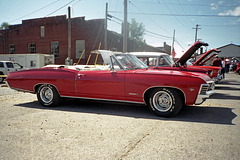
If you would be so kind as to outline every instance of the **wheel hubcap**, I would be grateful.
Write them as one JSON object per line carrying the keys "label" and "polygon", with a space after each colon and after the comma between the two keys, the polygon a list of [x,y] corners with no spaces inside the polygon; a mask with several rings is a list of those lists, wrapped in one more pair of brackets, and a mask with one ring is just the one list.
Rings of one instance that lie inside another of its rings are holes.
{"label": "wheel hubcap", "polygon": [[46,86],[42,88],[40,92],[40,96],[42,100],[44,103],[48,103],[52,101],[53,97],[53,92],[51,88],[47,86]]}
{"label": "wheel hubcap", "polygon": [[160,91],[156,93],[153,98],[153,104],[155,108],[159,111],[164,112],[166,112],[171,109],[173,103],[172,102],[172,98],[170,94],[164,91]]}

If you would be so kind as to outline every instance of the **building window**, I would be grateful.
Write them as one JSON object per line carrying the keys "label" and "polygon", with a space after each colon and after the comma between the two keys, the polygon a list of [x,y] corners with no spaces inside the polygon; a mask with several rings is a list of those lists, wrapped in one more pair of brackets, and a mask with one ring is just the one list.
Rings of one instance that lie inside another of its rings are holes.
{"label": "building window", "polygon": [[46,27],[42,26],[40,28],[40,37],[45,37],[45,28]]}
{"label": "building window", "polygon": [[59,42],[57,41],[53,41],[55,42],[51,42],[51,55],[52,53],[55,57],[55,58],[59,57]]}
{"label": "building window", "polygon": [[29,43],[28,46],[28,53],[36,53],[36,44],[34,43]]}
{"label": "building window", "polygon": [[32,67],[36,67],[36,61],[30,61],[30,66]]}
{"label": "building window", "polygon": [[9,54],[14,54],[15,52],[15,44],[10,44],[9,47]]}
{"label": "building window", "polygon": [[83,52],[85,49],[85,40],[76,40],[76,58],[79,59],[81,57],[83,60],[85,57],[85,52]]}

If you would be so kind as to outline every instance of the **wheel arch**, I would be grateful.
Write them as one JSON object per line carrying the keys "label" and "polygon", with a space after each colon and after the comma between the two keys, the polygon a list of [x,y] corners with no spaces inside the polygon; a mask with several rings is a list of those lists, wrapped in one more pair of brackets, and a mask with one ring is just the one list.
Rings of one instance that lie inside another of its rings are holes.
{"label": "wheel arch", "polygon": [[48,83],[39,83],[37,84],[33,87],[34,91],[34,93],[38,93],[37,92],[40,86],[45,85],[49,85],[53,87],[57,90],[58,94],[60,95],[60,94],[56,86],[52,84]]}
{"label": "wheel arch", "polygon": [[175,87],[169,86],[154,86],[156,87],[151,87],[146,90],[145,91],[143,95],[143,97],[145,104],[149,104],[148,103],[149,96],[152,91],[156,89],[162,89],[164,88],[169,89],[173,89],[178,92],[181,97],[181,98],[183,101],[183,105],[187,104],[186,103],[186,97],[184,92],[180,89]]}

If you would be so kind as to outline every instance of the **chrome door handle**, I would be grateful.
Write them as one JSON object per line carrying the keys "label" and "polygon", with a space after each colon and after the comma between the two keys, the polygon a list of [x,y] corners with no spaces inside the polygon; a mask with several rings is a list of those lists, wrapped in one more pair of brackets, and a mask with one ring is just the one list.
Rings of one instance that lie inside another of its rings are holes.
{"label": "chrome door handle", "polygon": [[84,74],[78,74],[79,77],[83,76],[87,76]]}

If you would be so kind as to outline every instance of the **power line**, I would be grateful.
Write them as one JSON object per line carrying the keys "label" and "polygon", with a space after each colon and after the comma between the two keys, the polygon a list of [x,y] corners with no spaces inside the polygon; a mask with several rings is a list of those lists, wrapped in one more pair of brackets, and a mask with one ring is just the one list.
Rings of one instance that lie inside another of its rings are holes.
{"label": "power line", "polygon": [[[184,3],[173,3],[159,2],[160,1],[156,2],[142,1],[135,1],[133,2],[140,3],[144,3],[153,4],[157,4],[172,5],[178,5],[185,6],[189,6],[200,7],[198,6],[207,7],[212,7],[212,4],[198,4]],[[218,7],[236,7],[236,5],[229,5],[217,4]]]}
{"label": "power line", "polygon": [[65,7],[74,1],[76,0],[73,0],[63,6],[54,11],[49,14],[44,17],[46,17],[56,12]]}
{"label": "power line", "polygon": [[[171,35],[166,29],[161,26],[150,17],[147,15],[143,14],[146,16],[147,16],[148,20],[149,19],[155,24],[163,30],[170,35]],[[135,5],[130,1],[130,5],[131,4],[141,12],[143,11]],[[128,13],[130,13],[129,11]]]}
{"label": "power line", "polygon": [[61,0],[57,0],[53,2],[37,10],[25,15],[13,20],[9,21],[10,22],[8,23],[13,22],[17,20],[21,19],[25,17],[35,13],[41,10],[46,8],[51,5]]}
{"label": "power line", "polygon": [[145,32],[156,35],[157,36],[165,38],[171,39],[172,37],[161,35],[147,30],[145,30]]}
{"label": "power line", "polygon": [[[164,16],[181,16],[185,17],[183,16],[190,17],[211,17],[226,18],[239,18],[240,16],[223,15],[195,15],[185,14],[187,15],[181,14],[172,14],[156,13],[149,13],[143,12],[139,13],[133,12],[127,12],[130,14],[145,15],[149,15]],[[114,11],[110,11],[108,12],[117,13],[121,13],[121,14],[124,12]]]}
{"label": "power line", "polygon": [[[63,6],[52,12],[44,17],[42,18],[45,18],[50,15],[54,13],[63,8],[74,1],[76,0],[73,0]],[[24,28],[33,24],[34,24],[34,21],[29,22],[31,23],[25,24],[26,25],[21,24],[21,28]],[[11,30],[8,30],[11,32],[19,30],[19,27],[16,28]]]}
{"label": "power line", "polygon": [[[188,26],[190,26],[183,21],[184,20],[181,21],[178,17],[174,16],[178,22],[184,26],[184,27],[188,29]],[[166,7],[170,12],[171,13],[176,13],[170,9],[170,8],[174,8],[173,7],[172,5],[169,9],[169,7],[167,5],[165,5]],[[162,3],[159,3],[160,6]]]}
{"label": "power line", "polygon": [[[155,35],[159,37],[170,39],[173,37],[162,35],[161,35],[157,33],[152,32],[145,29],[145,32]],[[117,19],[118,20],[122,22],[124,21],[114,16],[108,14],[108,17]],[[122,25],[122,24],[112,19],[107,19],[109,20],[116,23],[120,25]]]}

